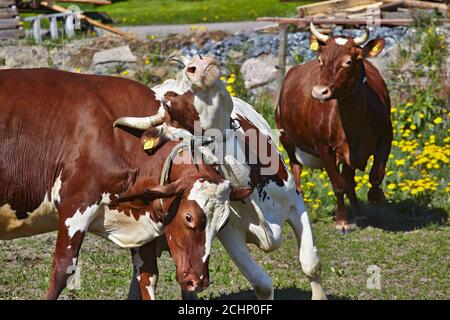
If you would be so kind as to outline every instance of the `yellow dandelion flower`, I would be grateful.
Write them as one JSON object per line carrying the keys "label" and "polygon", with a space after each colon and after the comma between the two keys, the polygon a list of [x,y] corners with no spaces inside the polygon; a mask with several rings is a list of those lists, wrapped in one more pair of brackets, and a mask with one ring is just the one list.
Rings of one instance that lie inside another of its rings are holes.
{"label": "yellow dandelion flower", "polygon": [[434,119],[433,122],[437,125],[441,123],[442,123],[443,119],[440,117],[438,117]]}

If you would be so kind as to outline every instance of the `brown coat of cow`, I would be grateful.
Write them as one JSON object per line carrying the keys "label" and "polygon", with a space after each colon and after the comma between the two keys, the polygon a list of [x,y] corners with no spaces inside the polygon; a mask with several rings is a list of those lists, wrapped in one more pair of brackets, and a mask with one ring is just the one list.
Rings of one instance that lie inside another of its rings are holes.
{"label": "brown coat of cow", "polygon": [[[356,45],[352,38],[337,38],[329,37],[326,42],[319,42],[320,46],[318,59],[291,68],[286,76],[282,88],[276,114],[277,127],[281,130],[280,139],[289,156],[298,187],[301,192],[300,177],[303,164],[299,158],[300,151],[318,167],[324,167],[331,181],[337,200],[336,222],[338,229],[344,232],[351,227],[345,211],[344,194],[349,198],[357,224],[364,226],[366,218],[362,215],[356,198],[354,176],[356,169],[364,170],[370,156],[374,154],[374,162],[370,174],[371,187],[368,196],[370,202],[379,202],[385,198],[380,187],[383,179],[392,141],[392,127],[390,117],[390,100],[386,85],[376,68],[366,58],[378,54],[385,43],[380,39],[372,40],[363,48]],[[339,164],[343,165],[340,171]]]}

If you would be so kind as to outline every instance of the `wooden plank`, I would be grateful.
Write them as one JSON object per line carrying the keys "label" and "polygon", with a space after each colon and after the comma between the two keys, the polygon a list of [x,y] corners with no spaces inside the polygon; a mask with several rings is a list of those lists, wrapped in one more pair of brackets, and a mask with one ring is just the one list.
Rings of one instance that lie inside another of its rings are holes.
{"label": "wooden plank", "polygon": [[[380,8],[383,11],[394,11],[403,6],[404,2],[405,1],[394,1],[396,2],[383,3]],[[384,2],[386,2],[385,0]]]}
{"label": "wooden plank", "polygon": [[7,30],[0,30],[0,39],[2,39],[17,38],[25,36],[25,33],[23,29],[11,29]]}
{"label": "wooden plank", "polygon": [[0,0],[0,8],[5,8],[15,5],[15,0]]}
{"label": "wooden plank", "polygon": [[297,7],[297,11],[298,15],[302,17],[316,14],[321,13],[329,14],[347,8],[357,6],[364,5],[376,2],[375,0],[328,0],[330,1],[325,1],[317,3],[310,4]]}
{"label": "wooden plank", "polygon": [[[130,34],[116,28],[106,25],[86,16],[81,14],[79,14],[77,18],[82,19],[95,26],[124,37],[131,37],[131,35]],[[55,11],[64,13],[69,12],[66,8],[56,5],[53,4],[46,1],[42,1],[41,5]]]}
{"label": "wooden plank", "polygon": [[368,8],[376,7],[380,7],[383,3],[384,2],[375,2],[377,3],[373,3],[362,5],[356,6],[342,9],[340,10],[350,13],[355,13],[361,11],[367,11]]}
{"label": "wooden plank", "polygon": [[[279,24],[290,24],[297,25],[301,27],[309,26],[310,22],[312,21],[316,24],[323,24],[346,25],[367,25],[367,19],[333,19],[325,18],[327,19],[304,18],[293,18],[271,17],[262,17],[257,19],[257,21],[275,22]],[[381,19],[376,21],[385,26],[408,26],[414,23],[414,19]],[[450,23],[450,19],[437,19],[433,21],[438,24],[446,23]]]}
{"label": "wooden plank", "polygon": [[19,19],[11,18],[13,19],[0,19],[0,29],[2,30],[9,29],[13,29],[18,27],[19,25]]}
{"label": "wooden plank", "polygon": [[17,7],[13,6],[15,7],[5,8],[0,8],[0,19],[12,18],[19,15]]}
{"label": "wooden plank", "polygon": [[302,17],[319,13],[331,13],[338,10],[339,6],[344,0],[331,0],[327,1],[299,6],[297,8],[297,12],[300,17]]}

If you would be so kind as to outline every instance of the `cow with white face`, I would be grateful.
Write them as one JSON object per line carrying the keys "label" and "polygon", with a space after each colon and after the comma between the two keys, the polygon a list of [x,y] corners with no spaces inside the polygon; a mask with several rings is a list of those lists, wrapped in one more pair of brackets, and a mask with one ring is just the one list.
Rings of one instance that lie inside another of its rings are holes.
{"label": "cow with white face", "polygon": [[177,269],[177,280],[184,291],[197,292],[207,287],[209,282],[208,260],[214,236],[226,222],[231,211],[230,201],[243,199],[251,193],[251,188],[235,188],[208,165],[193,163],[185,143],[169,141],[152,153],[145,152],[147,139],[155,139],[150,129],[142,139],[111,125],[116,118],[128,114],[144,117],[150,111],[156,113],[161,103],[150,89],[139,83],[121,78],[79,74],[47,69],[0,70],[0,240],[9,240],[54,231],[58,232],[47,299],[57,299],[76,269],[78,257],[85,235],[89,232],[108,239],[123,248],[131,249],[141,297],[154,299],[154,287],[157,277],[155,240],[165,235]]}
{"label": "cow with white face", "polygon": [[160,126],[169,137],[180,127],[187,128],[193,135],[214,136],[219,132],[223,133],[222,138],[215,141],[215,153],[204,147],[203,154],[208,160],[216,162],[222,175],[236,186],[251,187],[255,190],[250,197],[243,201],[232,202],[232,212],[229,223],[219,232],[218,237],[233,260],[253,287],[258,299],[273,299],[274,293],[271,279],[263,269],[255,262],[246,245],[251,242],[267,252],[277,249],[282,245],[282,226],[286,220],[292,227],[299,243],[299,259],[303,270],[310,279],[313,299],[326,299],[326,295],[321,283],[321,268],[320,259],[314,243],[310,224],[303,199],[297,191],[293,176],[288,170],[281,155],[278,151],[270,127],[263,117],[248,104],[237,98],[231,97],[220,80],[217,64],[211,57],[196,56],[190,60],[183,57],[173,57],[169,59],[181,63],[183,68],[174,80],[169,80],[153,88],[156,94],[163,102],[157,115],[145,119],[135,118],[123,118],[118,121],[123,125],[138,129]]}

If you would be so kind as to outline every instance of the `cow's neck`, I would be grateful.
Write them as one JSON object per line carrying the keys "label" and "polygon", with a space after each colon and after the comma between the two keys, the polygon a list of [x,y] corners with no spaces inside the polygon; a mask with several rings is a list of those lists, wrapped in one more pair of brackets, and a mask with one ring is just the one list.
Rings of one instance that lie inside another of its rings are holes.
{"label": "cow's neck", "polygon": [[[230,120],[233,107],[233,102],[231,97],[223,84],[220,80],[216,80],[215,84],[211,87],[205,90],[202,90],[195,92],[195,97],[194,104],[199,116],[202,129],[207,130],[213,129],[218,130],[224,133],[224,130],[229,129]],[[209,135],[207,131],[205,135]]]}
{"label": "cow's neck", "polygon": [[350,143],[361,140],[361,136],[365,136],[365,132],[369,131],[370,127],[370,123],[367,100],[367,81],[363,64],[361,67],[361,73],[358,84],[351,94],[342,98],[338,98],[337,101],[340,119],[346,136]]}

